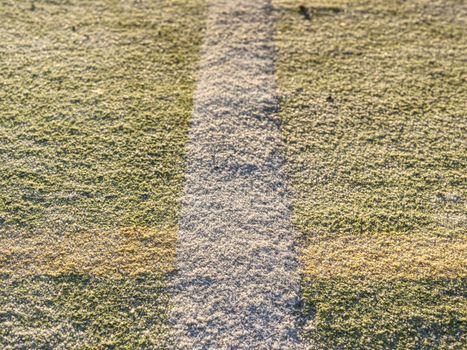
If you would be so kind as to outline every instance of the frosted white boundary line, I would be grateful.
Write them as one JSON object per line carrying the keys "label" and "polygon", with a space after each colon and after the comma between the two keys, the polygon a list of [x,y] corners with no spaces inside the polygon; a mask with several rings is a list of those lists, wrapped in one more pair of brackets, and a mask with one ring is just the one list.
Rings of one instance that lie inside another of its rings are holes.
{"label": "frosted white boundary line", "polygon": [[302,349],[293,313],[299,299],[299,280],[294,242],[296,237],[290,221],[291,212],[287,194],[282,141],[277,113],[278,103],[275,93],[271,8],[268,0],[211,0],[197,88],[194,98],[194,109],[187,152],[188,166],[182,204],[179,238],[177,249],[178,272],[174,279],[174,293],[171,316],[172,332],[170,349]]}

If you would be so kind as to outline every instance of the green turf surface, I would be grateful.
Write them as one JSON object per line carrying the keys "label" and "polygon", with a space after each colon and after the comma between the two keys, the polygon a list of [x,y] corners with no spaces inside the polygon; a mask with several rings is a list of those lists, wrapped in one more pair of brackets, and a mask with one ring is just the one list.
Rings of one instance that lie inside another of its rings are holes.
{"label": "green turf surface", "polygon": [[465,104],[467,93],[465,86],[467,41],[465,37],[466,6],[463,1],[393,0],[370,1],[354,0],[307,0],[303,1],[277,0],[272,2],[277,16],[276,35],[278,79],[281,97],[281,113],[294,201],[294,223],[303,234],[304,291],[306,308],[309,312],[306,326],[309,337],[319,349],[460,349],[467,330],[466,273],[465,263],[467,216],[466,212],[467,178],[465,170],[467,166]]}
{"label": "green turf surface", "polygon": [[465,298],[466,280],[445,279],[381,281],[362,278],[326,278],[312,277],[304,282],[305,297],[307,301],[305,310],[309,317],[315,317],[305,330],[305,336],[316,342],[318,349],[387,349],[396,350],[419,349],[462,349],[467,340],[466,334],[465,313],[467,306]]}
{"label": "green turf surface", "polygon": [[0,305],[0,349],[118,349],[154,348],[160,345],[166,312],[166,297],[163,290],[164,275],[173,268],[179,197],[183,182],[184,166],[184,148],[192,105],[191,101],[204,23],[205,8],[201,0],[118,1],[114,0],[26,1],[0,0],[0,243],[2,283]]}
{"label": "green turf surface", "polygon": [[70,275],[58,277],[32,277],[16,279],[4,276],[0,278],[0,324],[0,337],[2,349],[151,349],[158,348],[166,332],[165,324],[166,320],[167,296],[164,289],[164,281],[157,276],[143,275],[132,278],[97,278],[85,275],[77,276]]}
{"label": "green turf surface", "polygon": [[[113,349],[158,348],[164,336],[167,300],[163,275],[172,269],[179,194],[182,187],[184,168],[183,159],[199,45],[202,39],[204,8],[201,0],[177,1],[24,1],[0,0],[0,275],[0,346],[4,349]],[[294,224],[303,233],[305,245],[303,251],[306,334],[319,349],[461,349],[467,333],[466,272],[460,257],[465,249],[467,181],[466,177],[465,64],[467,45],[465,37],[466,6],[459,0],[364,1],[360,0],[275,0],[277,63],[284,137],[286,141],[294,202]]]}
{"label": "green turf surface", "polygon": [[183,178],[183,153],[191,107],[194,71],[200,41],[202,8],[200,1],[162,1],[148,2],[103,0],[99,1],[35,1],[33,10],[30,1],[1,1],[2,30],[0,34],[0,53],[2,57],[0,111],[1,115],[0,184],[0,219],[3,227],[56,230],[88,230],[92,228],[131,226],[172,227],[176,226],[178,206],[177,201]]}

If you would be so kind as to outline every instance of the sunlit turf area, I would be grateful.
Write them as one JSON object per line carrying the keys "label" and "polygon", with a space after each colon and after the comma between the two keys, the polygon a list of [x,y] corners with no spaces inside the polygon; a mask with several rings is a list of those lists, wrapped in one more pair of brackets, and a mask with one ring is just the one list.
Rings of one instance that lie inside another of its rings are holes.
{"label": "sunlit turf area", "polygon": [[467,41],[465,35],[467,8],[465,2],[456,0],[373,0],[327,0],[274,0],[276,23],[277,66],[284,137],[286,141],[294,204],[294,223],[302,233],[304,243],[302,252],[305,335],[317,349],[462,349],[467,342],[466,259],[467,244],[466,179],[467,158],[465,138],[467,127],[465,116]]}
{"label": "sunlit turf area", "polygon": [[[179,202],[185,171],[184,155],[206,8],[204,0],[0,0],[0,349],[162,349],[167,332],[168,297],[166,279],[174,269]],[[467,4],[461,0],[272,0],[275,25],[276,64],[282,126],[294,210],[293,223],[301,234],[301,252],[304,334],[312,349],[462,349],[467,342],[467,170],[466,117]]]}
{"label": "sunlit turf area", "polygon": [[165,276],[173,269],[179,195],[182,187],[184,170],[184,148],[192,105],[191,99],[203,28],[204,4],[197,0],[120,1],[114,0],[26,1],[0,0],[0,349],[117,349],[160,348],[166,331],[167,303]]}

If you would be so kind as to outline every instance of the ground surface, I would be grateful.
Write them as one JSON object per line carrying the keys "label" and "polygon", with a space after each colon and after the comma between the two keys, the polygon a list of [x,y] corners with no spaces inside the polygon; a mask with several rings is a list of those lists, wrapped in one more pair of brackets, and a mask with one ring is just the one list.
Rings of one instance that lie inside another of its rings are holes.
{"label": "ground surface", "polygon": [[184,171],[183,155],[189,118],[192,111],[191,98],[199,46],[202,36],[204,9],[201,1],[100,1],[0,1],[0,275],[0,344],[2,349],[58,349],[151,348],[160,343],[167,310],[164,275],[173,269],[179,193],[181,189]]}
{"label": "ground surface", "polygon": [[[167,332],[168,301],[166,275],[174,270],[175,249],[185,168],[184,158],[200,44],[204,37],[205,0],[120,1],[116,0],[22,1],[0,0],[0,344],[2,349],[148,349],[161,347]],[[272,0],[275,19],[276,73],[280,98],[280,118],[293,202],[293,224],[301,235],[305,335],[314,349],[460,349],[467,340],[467,274],[465,265],[467,220],[465,87],[467,42],[465,35],[467,8],[463,0]],[[219,167],[220,174],[253,174],[256,168],[249,162]]]}
{"label": "ground surface", "polygon": [[466,211],[466,136],[465,103],[467,98],[465,61],[467,49],[465,36],[466,6],[462,1],[309,1],[283,1],[273,1],[278,19],[276,38],[278,50],[277,67],[282,99],[281,113],[294,201],[294,224],[302,232],[305,244],[303,251],[305,312],[307,317],[306,332],[319,349],[460,349],[466,341],[466,267],[465,263],[467,218]]}

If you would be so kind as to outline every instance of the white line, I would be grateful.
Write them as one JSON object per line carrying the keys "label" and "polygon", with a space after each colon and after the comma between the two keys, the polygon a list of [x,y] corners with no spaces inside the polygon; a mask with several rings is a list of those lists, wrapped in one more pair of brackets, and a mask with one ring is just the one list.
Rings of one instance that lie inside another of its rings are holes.
{"label": "white line", "polygon": [[188,165],[185,189],[183,197],[177,255],[178,265],[171,317],[173,328],[171,349],[302,349],[293,313],[299,299],[299,279],[294,244],[295,234],[290,221],[291,214],[285,181],[283,150],[277,113],[278,103],[275,93],[271,14],[269,0],[212,0],[210,4],[207,30],[194,105],[194,110],[187,153]]}

